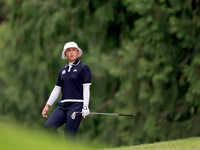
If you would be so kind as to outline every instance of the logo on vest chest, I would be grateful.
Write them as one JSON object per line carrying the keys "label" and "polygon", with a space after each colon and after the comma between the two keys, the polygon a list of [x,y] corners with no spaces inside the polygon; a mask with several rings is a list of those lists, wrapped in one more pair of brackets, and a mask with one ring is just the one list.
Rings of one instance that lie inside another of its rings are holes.
{"label": "logo on vest chest", "polygon": [[64,70],[63,69],[62,74],[65,74],[66,72],[66,70]]}
{"label": "logo on vest chest", "polygon": [[73,72],[77,72],[77,69],[74,69]]}

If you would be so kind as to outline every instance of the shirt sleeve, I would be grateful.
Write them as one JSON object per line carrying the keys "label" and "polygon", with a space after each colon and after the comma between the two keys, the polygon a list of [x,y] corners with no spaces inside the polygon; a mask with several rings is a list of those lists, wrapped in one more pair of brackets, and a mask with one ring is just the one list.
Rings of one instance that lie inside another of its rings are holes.
{"label": "shirt sleeve", "polygon": [[51,107],[52,106],[54,102],[55,102],[59,95],[61,91],[61,87],[57,86],[55,86],[51,93],[49,98],[47,102],[47,105],[48,103]]}
{"label": "shirt sleeve", "polygon": [[83,68],[82,73],[81,77],[82,75],[82,84],[87,84],[85,83],[89,84],[90,83],[91,85],[91,70],[90,69],[86,64]]}
{"label": "shirt sleeve", "polygon": [[83,100],[84,100],[83,104],[84,106],[88,106],[89,105],[90,93],[90,84],[83,84]]}

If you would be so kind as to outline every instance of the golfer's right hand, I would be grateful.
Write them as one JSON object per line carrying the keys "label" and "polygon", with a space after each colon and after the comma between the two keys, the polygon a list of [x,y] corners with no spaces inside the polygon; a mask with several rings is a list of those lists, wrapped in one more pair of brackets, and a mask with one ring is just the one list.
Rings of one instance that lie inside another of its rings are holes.
{"label": "golfer's right hand", "polygon": [[42,112],[42,116],[47,118],[49,116],[46,115],[47,111],[48,113],[49,107],[50,106],[46,105],[43,110]]}

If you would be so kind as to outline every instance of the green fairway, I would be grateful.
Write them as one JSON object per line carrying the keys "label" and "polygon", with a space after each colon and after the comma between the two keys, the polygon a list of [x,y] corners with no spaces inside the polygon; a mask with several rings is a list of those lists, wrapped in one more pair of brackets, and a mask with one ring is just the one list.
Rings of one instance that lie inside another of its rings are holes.
{"label": "green fairway", "polygon": [[63,149],[68,150],[82,150],[95,149],[90,146],[86,146],[77,142],[67,142],[63,139],[59,139],[55,137],[47,137],[46,133],[43,130],[41,131],[30,130],[30,129],[19,128],[19,126],[13,126],[4,124],[0,124],[1,131],[0,136],[0,149],[3,150],[59,150]]}
{"label": "green fairway", "polygon": [[200,150],[200,138],[187,138],[189,139],[184,139],[171,141],[155,143],[151,144],[145,144],[136,146],[124,147],[117,148],[105,149],[103,150]]}
{"label": "green fairway", "polygon": [[[40,131],[38,130],[24,129],[24,127],[14,126],[9,125],[5,124],[0,124],[1,132],[0,136],[0,140],[1,150],[41,150],[39,149],[46,150],[44,149],[53,150],[57,149],[76,150],[87,150],[100,149],[100,147],[96,146],[95,147],[88,144],[85,144],[77,142],[67,142],[63,139],[59,139],[55,137],[47,137],[46,133],[42,130]],[[190,138],[171,141],[162,142],[156,143],[139,145],[135,146],[113,148],[103,149],[101,150],[164,150],[168,149],[173,150],[200,150],[200,138],[198,137]]]}

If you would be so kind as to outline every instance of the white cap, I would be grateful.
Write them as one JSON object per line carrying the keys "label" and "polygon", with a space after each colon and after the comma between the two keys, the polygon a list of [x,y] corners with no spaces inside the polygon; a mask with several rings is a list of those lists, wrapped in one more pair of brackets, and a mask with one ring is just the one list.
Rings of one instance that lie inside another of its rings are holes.
{"label": "white cap", "polygon": [[78,56],[76,57],[81,57],[83,53],[82,51],[75,42],[68,42],[64,45],[62,53],[62,59],[64,59],[64,60],[68,58],[65,56],[65,53],[66,49],[70,48],[71,47],[77,48],[79,52]]}

